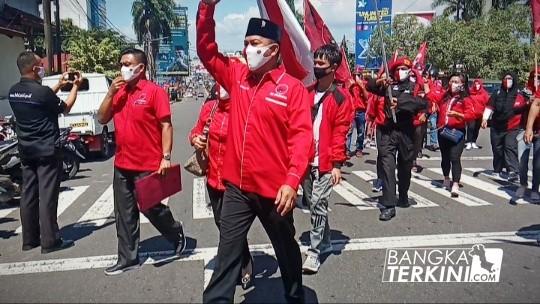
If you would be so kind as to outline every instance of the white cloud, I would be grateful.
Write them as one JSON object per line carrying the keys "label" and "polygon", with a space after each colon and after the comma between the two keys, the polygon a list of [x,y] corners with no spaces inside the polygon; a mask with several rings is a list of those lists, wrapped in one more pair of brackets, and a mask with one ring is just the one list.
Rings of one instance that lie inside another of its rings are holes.
{"label": "white cloud", "polygon": [[232,13],[225,16],[220,20],[216,20],[216,39],[221,51],[233,51],[243,49],[243,41],[246,29],[250,18],[260,16],[259,9],[253,5],[253,7],[249,7],[247,11],[242,13]]}

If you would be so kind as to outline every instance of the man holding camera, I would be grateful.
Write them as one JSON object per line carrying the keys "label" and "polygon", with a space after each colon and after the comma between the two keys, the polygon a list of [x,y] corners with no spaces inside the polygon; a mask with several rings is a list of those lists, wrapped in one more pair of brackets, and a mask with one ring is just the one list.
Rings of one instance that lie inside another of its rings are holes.
{"label": "man holding camera", "polygon": [[[58,119],[58,114],[69,113],[77,97],[77,92],[82,81],[80,73],[64,73],[58,82],[52,89],[40,83],[45,73],[40,57],[31,51],[25,51],[18,56],[17,63],[22,79],[9,90],[9,101],[16,120],[16,128],[19,144],[19,152],[22,164],[22,190],[20,204],[23,243],[22,250],[26,251],[41,246],[41,252],[45,254],[73,246],[74,242],[60,238],[57,220],[57,210],[61,177],[62,160],[56,142],[60,135]],[[69,83],[73,85],[67,100],[63,101],[55,94],[63,87]],[[73,80],[69,80],[69,74],[74,75]]]}

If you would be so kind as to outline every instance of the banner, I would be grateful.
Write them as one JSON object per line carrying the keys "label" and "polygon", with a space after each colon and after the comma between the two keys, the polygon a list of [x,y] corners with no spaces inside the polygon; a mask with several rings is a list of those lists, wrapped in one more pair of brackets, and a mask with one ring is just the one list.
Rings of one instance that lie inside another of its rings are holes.
{"label": "banner", "polygon": [[381,20],[381,25],[389,27],[391,23],[392,7],[392,0],[356,0],[356,65],[365,68],[379,68],[381,60],[373,57],[369,58],[369,46],[374,30],[376,29],[377,21],[375,6],[375,1],[379,1],[377,3],[379,9]]}
{"label": "banner", "polygon": [[156,59],[158,76],[184,76],[189,75],[189,66],[190,62],[189,57],[189,44],[187,24],[187,7],[175,7],[174,12],[179,18],[179,26],[171,28],[171,37],[165,37],[160,43],[158,55]]}

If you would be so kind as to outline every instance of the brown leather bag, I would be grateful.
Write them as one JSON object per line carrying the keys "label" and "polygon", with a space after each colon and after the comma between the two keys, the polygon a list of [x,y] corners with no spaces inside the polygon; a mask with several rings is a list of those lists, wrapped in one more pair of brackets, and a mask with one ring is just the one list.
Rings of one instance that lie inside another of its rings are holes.
{"label": "brown leather bag", "polygon": [[214,106],[212,110],[209,118],[206,122],[202,135],[207,139],[207,146],[205,150],[196,150],[190,158],[185,162],[184,169],[195,176],[202,177],[207,175],[209,165],[208,146],[209,145],[208,138],[209,131],[212,120],[216,110],[217,110],[219,103],[219,99]]}

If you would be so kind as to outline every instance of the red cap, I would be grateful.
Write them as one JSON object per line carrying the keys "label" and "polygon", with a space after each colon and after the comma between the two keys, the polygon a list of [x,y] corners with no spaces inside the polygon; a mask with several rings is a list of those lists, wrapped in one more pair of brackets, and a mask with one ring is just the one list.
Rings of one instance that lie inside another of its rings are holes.
{"label": "red cap", "polygon": [[407,57],[400,57],[396,59],[396,60],[389,63],[389,73],[393,75],[395,70],[400,66],[407,66],[408,68],[412,68],[412,61]]}

